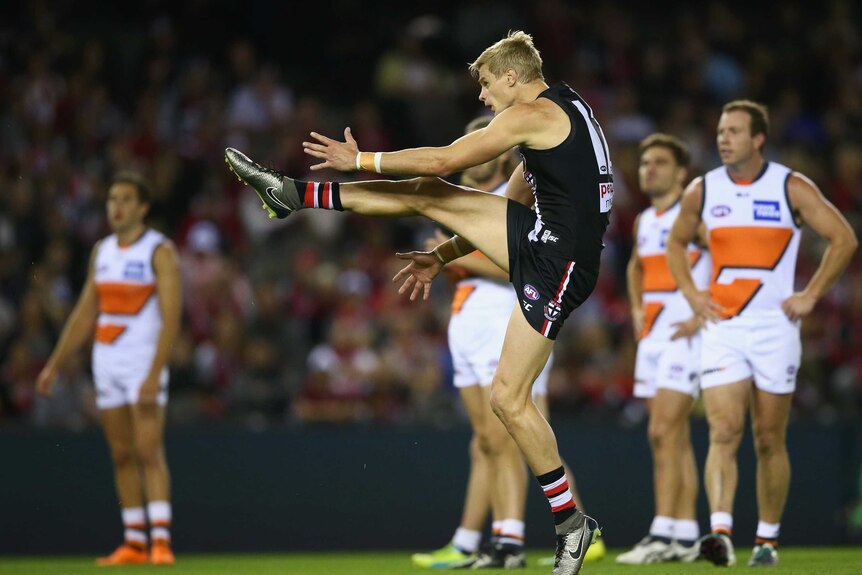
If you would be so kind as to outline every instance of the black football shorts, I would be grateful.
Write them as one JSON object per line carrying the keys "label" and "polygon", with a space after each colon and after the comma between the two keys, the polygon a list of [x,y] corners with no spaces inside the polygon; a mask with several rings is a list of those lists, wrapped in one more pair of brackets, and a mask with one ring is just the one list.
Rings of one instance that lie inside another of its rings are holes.
{"label": "black football shorts", "polygon": [[551,340],[555,339],[562,325],[571,312],[583,303],[594,289],[598,276],[598,265],[583,266],[559,254],[559,245],[552,254],[541,241],[531,241],[528,236],[534,229],[537,217],[535,212],[522,204],[509,200],[507,212],[507,226],[510,278],[519,300],[519,306],[530,325],[540,333]]}

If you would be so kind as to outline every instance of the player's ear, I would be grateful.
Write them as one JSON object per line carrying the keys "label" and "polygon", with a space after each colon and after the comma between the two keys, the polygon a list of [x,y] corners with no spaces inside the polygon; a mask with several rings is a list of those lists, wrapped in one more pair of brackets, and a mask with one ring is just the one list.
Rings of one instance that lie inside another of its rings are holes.
{"label": "player's ear", "polygon": [[754,135],[753,139],[754,145],[756,149],[762,151],[764,145],[766,140],[766,135],[761,132],[755,135]]}
{"label": "player's ear", "polygon": [[507,83],[507,86],[512,87],[517,83],[518,79],[518,75],[515,70],[510,68],[506,70],[505,74]]}

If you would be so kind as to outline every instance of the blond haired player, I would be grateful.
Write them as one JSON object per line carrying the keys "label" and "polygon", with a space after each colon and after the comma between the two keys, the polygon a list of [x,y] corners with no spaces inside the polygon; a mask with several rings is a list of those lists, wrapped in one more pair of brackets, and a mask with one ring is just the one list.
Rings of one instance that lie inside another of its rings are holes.
{"label": "blond haired player", "polygon": [[[413,148],[389,152],[361,152],[348,127],[343,143],[312,131],[313,142],[303,142],[304,152],[321,160],[312,170],[366,171],[424,177],[402,180],[370,180],[359,182],[303,182],[262,166],[235,149],[225,149],[225,161],[238,178],[253,188],[272,217],[284,218],[302,208],[348,210],[364,216],[403,217],[422,215],[459,234],[431,251],[398,255],[409,263],[392,281],[403,281],[399,292],[428,298],[431,283],[446,264],[477,249],[508,273],[520,302],[508,321],[504,345],[492,384],[491,406],[520,448],[551,507],[558,541],[553,575],[573,575],[579,571],[588,548],[600,533],[599,524],[576,508],[552,429],[532,399],[531,386],[545,365],[564,320],[591,295],[598,278],[603,240],[613,202],[613,167],[601,127],[586,101],[562,81],[549,86],[543,78],[542,59],[529,34],[514,30],[481,53],[469,67],[480,86],[479,100],[496,114],[488,126],[465,135],[446,146]],[[506,197],[466,190],[435,176],[445,176],[489,161],[516,146],[523,158],[507,184]]]}
{"label": "blond haired player", "polygon": [[[699,318],[694,315],[671,277],[666,258],[666,239],[679,210],[683,189],[688,177],[690,155],[686,144],[671,135],[655,133],[640,142],[639,182],[641,191],[650,198],[651,206],[639,214],[633,227],[636,241],[627,269],[628,290],[638,345],[636,360],[634,396],[645,399],[649,414],[648,436],[652,453],[655,513],[648,535],[631,550],[617,556],[616,562],[626,564],[642,564],[676,560],[691,561],[697,558],[696,540],[700,537],[696,519],[697,471],[690,439],[689,414],[698,393],[700,350]],[[709,258],[704,248],[706,241],[703,230],[697,244],[690,244],[687,249],[696,285],[704,288],[708,284]]]}
{"label": "blond haired player", "polygon": [[[99,566],[148,563],[171,564],[175,562],[170,543],[171,509],[168,472],[163,443],[165,412],[168,390],[167,358],[180,327],[180,279],[176,249],[161,233],[145,227],[144,220],[150,205],[149,188],[139,174],[124,171],[114,177],[108,191],[107,214],[113,234],[99,241],[93,250],[86,282],[54,350],[35,383],[39,392],[48,396],[66,360],[93,337],[92,366],[97,395],[96,401],[113,461],[117,493],[120,501],[125,540],[110,556],[96,560]],[[146,529],[149,522],[149,546]]]}
{"label": "blond haired player", "polygon": [[[857,246],[856,236],[845,219],[807,177],[763,156],[769,125],[767,108],[760,103],[740,99],[724,105],[717,127],[717,145],[723,165],[694,180],[688,187],[668,242],[668,260],[673,276],[694,312],[708,322],[702,334],[701,385],[711,434],[704,476],[709,503],[711,533],[701,539],[700,554],[717,565],[733,565],[736,560],[732,542],[733,505],[737,484],[737,453],[749,409],[757,460],[756,488],[759,518],[750,566],[777,565],[780,524],[789,486],[790,465],[786,447],[786,430],[801,357],[800,322],[842,274]],[[816,271],[802,291],[794,291],[796,258],[803,224],[808,226],[829,244]],[[693,282],[686,250],[702,223],[707,227],[712,264],[710,287],[702,291]]]}
{"label": "blond haired player", "polygon": [[[470,445],[470,470],[461,522],[448,545],[432,552],[414,554],[411,561],[419,567],[517,568],[525,566],[524,539],[525,535],[524,514],[527,495],[527,474],[520,451],[490,407],[491,382],[502,350],[508,314],[517,302],[515,294],[507,284],[508,275],[478,251],[465,256],[446,268],[448,275],[456,282],[448,328],[448,340],[454,367],[454,385],[458,389],[474,432]],[[465,169],[460,183],[483,192],[503,195],[508,180],[519,160],[512,150],[486,163]],[[533,399],[547,418],[547,381],[553,358],[552,354],[532,387]],[[490,507],[493,519],[491,544],[477,556],[483,528]],[[481,116],[468,123],[465,134],[489,125],[490,116]],[[587,551],[586,561],[598,559],[604,552],[604,545],[600,540]],[[438,231],[436,238],[429,239],[426,248],[431,249],[449,238]]]}

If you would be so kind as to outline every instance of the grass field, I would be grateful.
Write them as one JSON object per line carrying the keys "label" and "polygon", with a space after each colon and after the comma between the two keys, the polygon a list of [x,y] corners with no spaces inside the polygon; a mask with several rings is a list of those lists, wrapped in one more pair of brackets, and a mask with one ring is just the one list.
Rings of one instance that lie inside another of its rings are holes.
{"label": "grass field", "polygon": [[[250,554],[180,554],[176,565],[171,567],[130,566],[105,569],[95,567],[92,557],[58,557],[40,558],[32,557],[0,558],[0,575],[81,575],[94,573],[149,574],[163,572],[173,575],[382,575],[433,573],[442,571],[417,569],[411,565],[408,552],[373,553],[369,552],[335,552],[331,553]],[[774,571],[778,575],[862,575],[862,548],[843,547],[837,548],[781,548],[781,565]],[[666,573],[676,575],[716,574],[716,567],[707,563],[650,565],[633,567],[616,565],[612,559],[616,552],[611,552],[603,561],[585,565],[581,572],[585,575],[633,575]],[[551,550],[544,552],[533,550],[528,555],[528,567],[518,572],[524,575],[549,574],[552,568],[538,565],[539,559],[553,555]],[[748,571],[744,564],[748,557],[749,549],[739,549],[740,564],[735,570]]]}

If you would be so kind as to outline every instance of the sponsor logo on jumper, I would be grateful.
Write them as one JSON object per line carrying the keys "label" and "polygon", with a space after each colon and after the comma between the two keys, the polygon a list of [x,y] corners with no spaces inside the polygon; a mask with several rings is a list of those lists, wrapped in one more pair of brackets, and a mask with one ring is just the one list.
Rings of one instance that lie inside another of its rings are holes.
{"label": "sponsor logo on jumper", "polygon": [[554,235],[551,230],[545,229],[540,239],[543,243],[547,243],[549,241],[555,243],[558,241],[559,237]]}
{"label": "sponsor logo on jumper", "polygon": [[123,272],[123,278],[131,280],[144,280],[144,262],[138,261],[128,261]]}
{"label": "sponsor logo on jumper", "polygon": [[710,368],[702,371],[702,375],[706,375],[723,371],[727,368],[724,367],[717,367],[713,368]]}
{"label": "sponsor logo on jumper", "polygon": [[604,213],[612,209],[614,192],[613,182],[609,182],[607,183],[599,183],[600,203],[600,212]]}
{"label": "sponsor logo on jumper", "polygon": [[781,212],[778,201],[761,201],[755,200],[753,203],[753,216],[755,220],[776,221],[781,221]]}
{"label": "sponsor logo on jumper", "polygon": [[540,298],[540,294],[538,290],[530,284],[525,284],[523,288],[523,293],[529,300],[534,301],[538,300]]}
{"label": "sponsor logo on jumper", "polygon": [[732,211],[730,207],[726,205],[718,205],[713,207],[710,211],[711,215],[719,218],[729,215]]}
{"label": "sponsor logo on jumper", "polygon": [[562,312],[560,304],[554,301],[549,301],[544,307],[544,316],[547,320],[552,322],[558,320]]}

